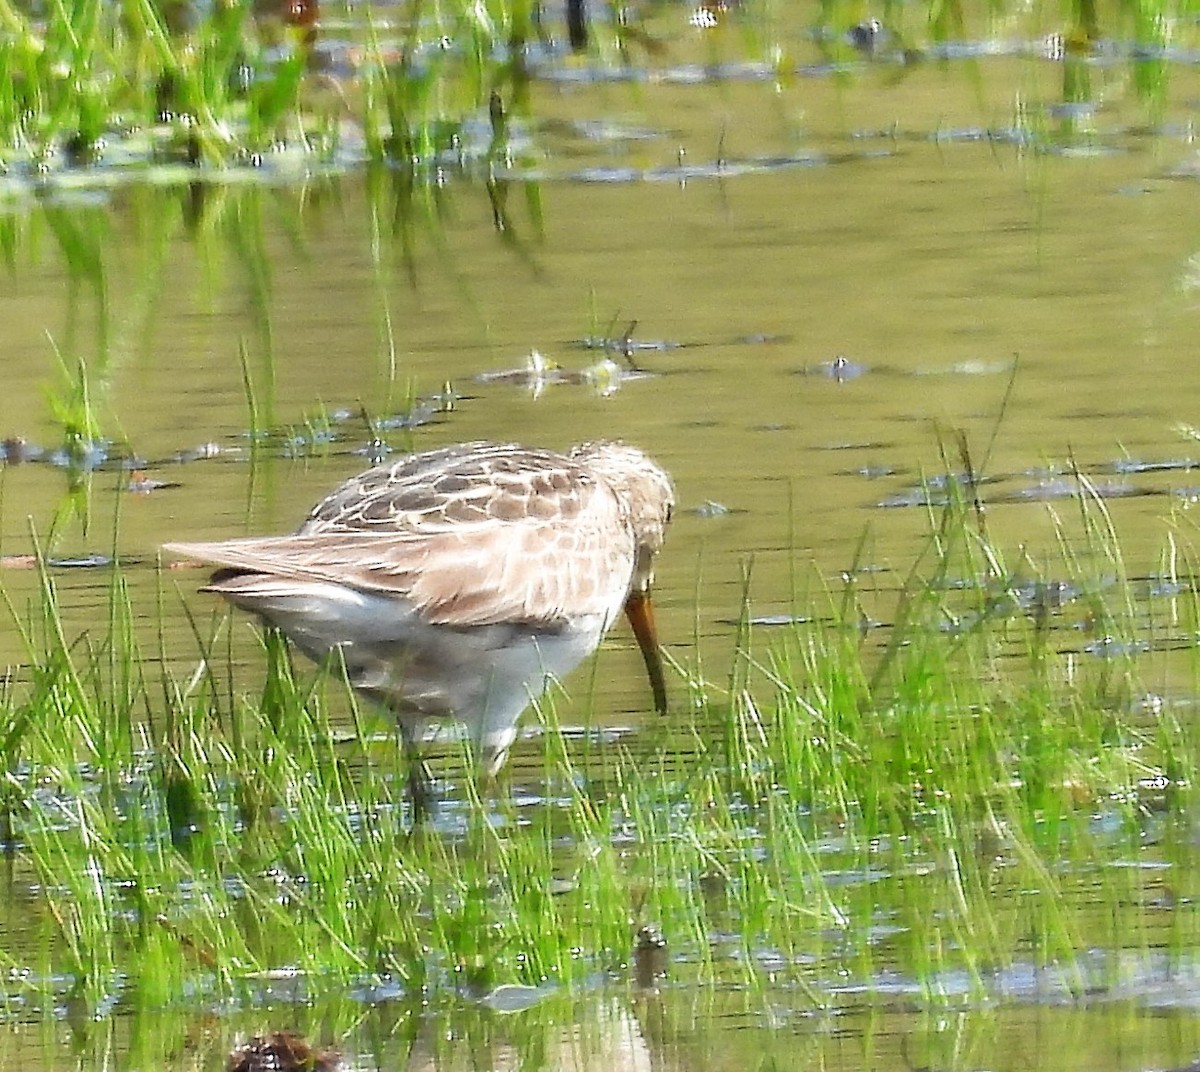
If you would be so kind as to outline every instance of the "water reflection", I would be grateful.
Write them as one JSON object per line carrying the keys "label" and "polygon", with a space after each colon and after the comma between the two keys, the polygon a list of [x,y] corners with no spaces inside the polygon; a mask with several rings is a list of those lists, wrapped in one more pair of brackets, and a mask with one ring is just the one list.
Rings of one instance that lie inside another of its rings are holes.
{"label": "water reflection", "polygon": [[[814,1009],[796,1016],[758,996],[726,992],[698,1003],[677,992],[612,999],[553,1000],[552,1007],[506,1016],[483,1009],[437,1007],[423,1011],[397,1005],[341,1006],[324,1022],[298,1010],[294,1018],[315,1031],[310,1041],[340,1054],[341,1068],[450,1069],[523,1069],[548,1072],[716,1070],[757,1065],[858,1070],[866,1064],[887,1070],[1045,1067],[1112,1072],[1130,1068],[1192,1069],[1200,1040],[1184,1015],[1172,1039],[1160,1038],[1155,1017],[1128,1015],[1104,1002],[1073,1006],[1041,1002],[998,1008],[986,1014],[907,1015],[899,1009],[847,1010],[836,1017]],[[50,1052],[81,1067],[100,1067],[104,1055],[119,1054],[134,1067],[187,1069],[217,1067],[231,1048],[256,1034],[254,1018],[245,1018],[240,1036],[226,1019],[217,1016],[201,1019],[143,1014],[135,1020],[58,1031]],[[9,1038],[6,1058],[36,1068],[42,1048],[33,1031]]]}

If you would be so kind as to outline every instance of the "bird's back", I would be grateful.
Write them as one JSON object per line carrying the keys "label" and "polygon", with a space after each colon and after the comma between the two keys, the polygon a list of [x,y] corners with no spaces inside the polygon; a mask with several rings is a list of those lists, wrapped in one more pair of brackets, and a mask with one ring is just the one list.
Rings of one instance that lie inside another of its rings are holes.
{"label": "bird's back", "polygon": [[426,719],[453,716],[465,721],[494,764],[511,743],[520,711],[545,688],[547,677],[562,677],[593,650],[628,598],[639,555],[629,498],[587,462],[563,454],[505,444],[471,443],[412,455],[350,478],[316,506],[295,534],[198,544],[170,544],[167,550],[219,566],[207,588],[283,630],[307,655],[320,660],[337,650],[353,685],[393,710],[411,739]]}

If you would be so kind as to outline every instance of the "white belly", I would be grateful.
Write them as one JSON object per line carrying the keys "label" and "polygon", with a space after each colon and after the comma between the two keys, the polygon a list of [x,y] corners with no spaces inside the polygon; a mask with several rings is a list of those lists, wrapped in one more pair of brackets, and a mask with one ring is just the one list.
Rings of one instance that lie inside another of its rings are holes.
{"label": "white belly", "polygon": [[322,662],[339,648],[352,685],[394,712],[408,741],[419,739],[428,720],[454,718],[465,723],[487,769],[498,769],[515,736],[519,714],[544,691],[551,680],[561,680],[595,649],[611,621],[596,615],[580,617],[553,629],[515,622],[459,628],[426,623],[404,599],[380,596],[329,583],[290,581],[287,586],[277,583],[225,594],[228,598],[280,628],[308,656]]}

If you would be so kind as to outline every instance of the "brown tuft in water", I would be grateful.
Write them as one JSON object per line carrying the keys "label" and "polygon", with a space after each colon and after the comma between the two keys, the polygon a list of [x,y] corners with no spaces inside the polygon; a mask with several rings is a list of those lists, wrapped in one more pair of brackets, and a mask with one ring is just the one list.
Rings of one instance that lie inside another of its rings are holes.
{"label": "brown tuft in water", "polygon": [[226,1066],[227,1072],[332,1072],[341,1067],[341,1057],[335,1050],[314,1048],[304,1037],[291,1032],[274,1032],[265,1036],[257,1036],[237,1047],[230,1053]]}
{"label": "brown tuft in water", "polygon": [[667,975],[667,941],[659,929],[655,925],[646,924],[639,928],[635,936],[633,954],[633,972],[636,985],[641,989],[652,989],[658,981]]}

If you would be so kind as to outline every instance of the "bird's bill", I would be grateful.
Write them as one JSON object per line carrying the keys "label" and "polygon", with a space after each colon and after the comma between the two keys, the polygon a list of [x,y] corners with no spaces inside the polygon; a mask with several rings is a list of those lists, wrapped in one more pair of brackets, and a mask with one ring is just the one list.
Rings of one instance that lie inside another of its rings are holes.
{"label": "bird's bill", "polygon": [[666,687],[651,601],[648,591],[631,593],[625,604],[625,610],[638,643],[650,681],[656,710],[661,714],[665,714],[667,709]]}

